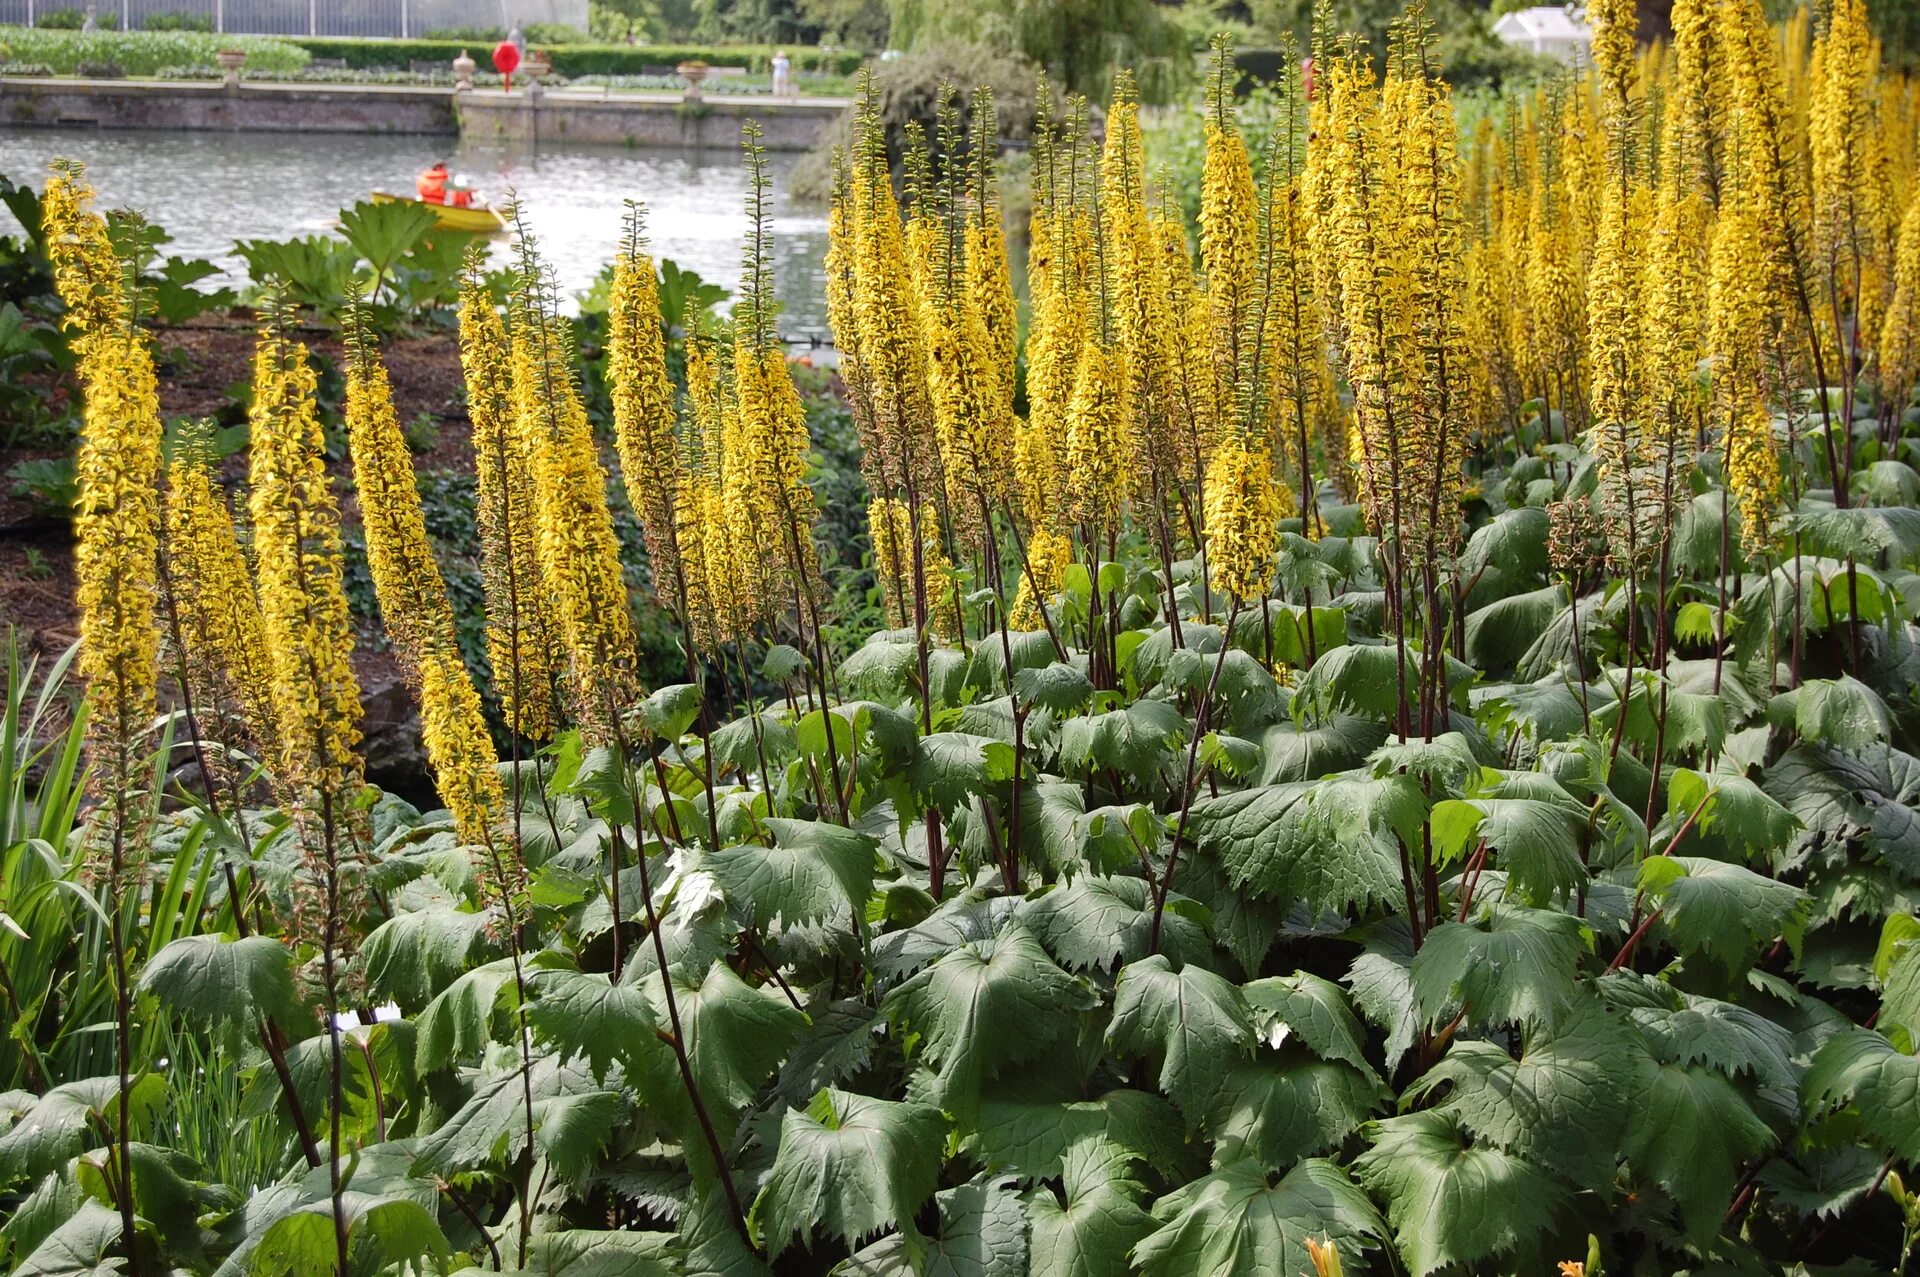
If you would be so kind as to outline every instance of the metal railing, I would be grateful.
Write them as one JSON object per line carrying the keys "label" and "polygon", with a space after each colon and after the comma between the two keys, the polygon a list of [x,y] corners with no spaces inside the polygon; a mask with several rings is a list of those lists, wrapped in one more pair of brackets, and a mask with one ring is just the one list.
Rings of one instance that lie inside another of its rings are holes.
{"label": "metal railing", "polygon": [[535,22],[565,24],[584,30],[587,25],[587,0],[90,0],[0,0],[0,23],[35,26],[52,13],[93,10],[97,24],[127,30],[145,29],[155,17],[193,16],[213,31],[239,34],[419,39],[433,30],[494,25],[501,27]]}

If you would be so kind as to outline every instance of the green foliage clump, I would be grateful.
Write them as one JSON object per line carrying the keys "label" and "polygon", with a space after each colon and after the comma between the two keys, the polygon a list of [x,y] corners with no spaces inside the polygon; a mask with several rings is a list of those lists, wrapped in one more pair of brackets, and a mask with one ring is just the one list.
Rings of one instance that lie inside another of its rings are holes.
{"label": "green foliage clump", "polygon": [[56,30],[38,26],[31,28],[8,28],[6,41],[16,62],[42,64],[56,74],[75,75],[82,63],[112,63],[129,76],[153,76],[168,68],[194,70],[209,76],[221,73],[215,55],[223,49],[239,49],[248,53],[248,66],[269,71],[290,72],[306,66],[312,55],[291,42],[273,37],[222,35],[190,30],[142,31],[98,31]]}

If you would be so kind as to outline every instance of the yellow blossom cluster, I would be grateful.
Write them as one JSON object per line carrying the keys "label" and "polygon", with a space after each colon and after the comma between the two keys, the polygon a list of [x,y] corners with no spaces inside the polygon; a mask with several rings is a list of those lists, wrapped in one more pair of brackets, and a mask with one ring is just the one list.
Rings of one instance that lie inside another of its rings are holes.
{"label": "yellow blossom cluster", "polygon": [[496,756],[485,724],[480,700],[460,652],[452,607],[429,540],[415,474],[393,402],[388,374],[371,334],[366,330],[364,308],[350,312],[345,414],[369,569],[385,627],[405,665],[419,697],[423,742],[442,798],[453,817],[457,834],[466,845],[489,845],[494,821],[504,808],[504,794],[495,768]]}
{"label": "yellow blossom cluster", "polygon": [[531,470],[540,584],[551,598],[566,655],[575,717],[589,737],[598,742],[613,739],[619,712],[638,689],[634,666],[636,650],[629,594],[606,492],[607,481],[576,380],[569,323],[558,314],[541,268],[532,258],[531,246],[523,242],[524,264],[511,306],[511,373],[518,433]]}
{"label": "yellow blossom cluster", "polygon": [[251,571],[224,494],[210,460],[203,428],[184,441],[167,462],[164,523],[167,584],[178,626],[182,660],[197,712],[225,745],[259,751],[274,739],[273,668]]}
{"label": "yellow blossom cluster", "polygon": [[940,542],[940,525],[931,507],[914,512],[904,501],[880,497],[869,504],[868,517],[876,580],[889,626],[896,629],[914,628],[921,616],[937,637],[950,640],[959,636],[959,617],[952,565]]}
{"label": "yellow blossom cluster", "polygon": [[254,363],[250,463],[250,512],[263,626],[274,671],[273,695],[281,778],[297,792],[314,795],[332,807],[350,801],[361,784],[359,685],[352,666],[353,628],[344,586],[338,504],[325,469],[325,446],[317,400],[317,379],[305,347],[286,334],[286,313],[273,306],[263,319]]}
{"label": "yellow blossom cluster", "polygon": [[76,595],[82,629],[78,666],[92,701],[88,737],[93,766],[90,786],[113,825],[113,870],[122,871],[125,849],[137,844],[140,813],[146,811],[143,744],[155,712],[159,635],[156,618],[162,427],[154,366],[147,338],[134,322],[133,308],[106,225],[91,209],[92,192],[78,166],[61,166],[49,178],[42,214],[44,235],[78,360],[84,403],[75,472],[77,487],[74,515]]}
{"label": "yellow blossom cluster", "polygon": [[565,659],[549,597],[541,582],[537,551],[538,521],[532,507],[534,488],[527,440],[518,428],[518,411],[511,382],[511,352],[504,323],[481,279],[484,251],[476,246],[469,253],[460,297],[459,333],[475,467],[476,511],[482,549],[482,568],[486,602],[488,655],[508,730],[531,741],[549,740],[556,727],[556,690]]}

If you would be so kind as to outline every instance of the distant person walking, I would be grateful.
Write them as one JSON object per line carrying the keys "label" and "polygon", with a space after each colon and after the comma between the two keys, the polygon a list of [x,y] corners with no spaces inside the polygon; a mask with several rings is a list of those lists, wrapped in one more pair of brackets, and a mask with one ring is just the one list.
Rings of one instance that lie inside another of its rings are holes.
{"label": "distant person walking", "polygon": [[98,30],[98,24],[95,6],[90,4],[86,6],[80,30],[84,32],[92,32]]}
{"label": "distant person walking", "polygon": [[772,94],[777,98],[787,98],[793,96],[792,78],[791,73],[792,67],[791,60],[783,48],[776,51],[771,60],[772,82]]}
{"label": "distant person walking", "polygon": [[516,23],[510,28],[505,41],[515,46],[523,62],[526,54],[527,42],[521,29]]}

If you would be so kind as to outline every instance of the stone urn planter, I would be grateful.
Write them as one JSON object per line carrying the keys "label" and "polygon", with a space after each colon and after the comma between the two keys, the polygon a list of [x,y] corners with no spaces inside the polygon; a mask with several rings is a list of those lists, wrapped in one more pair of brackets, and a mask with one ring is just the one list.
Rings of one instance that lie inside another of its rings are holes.
{"label": "stone urn planter", "polygon": [[703,83],[710,73],[710,66],[703,61],[694,61],[682,62],[675,67],[676,71],[687,83],[684,100],[690,103],[699,103],[703,97]]}
{"label": "stone urn planter", "polygon": [[232,49],[223,49],[216,52],[216,61],[222,71],[224,84],[230,88],[236,88],[239,82],[241,71],[245,64],[248,56],[244,50]]}
{"label": "stone urn planter", "polygon": [[477,68],[477,64],[464,47],[456,58],[452,60],[452,68],[456,82],[454,87],[456,92],[469,91],[473,88],[472,78]]}
{"label": "stone urn planter", "polygon": [[522,71],[527,80],[529,97],[537,99],[543,94],[542,80],[552,72],[551,56],[544,50],[531,50],[522,64]]}

